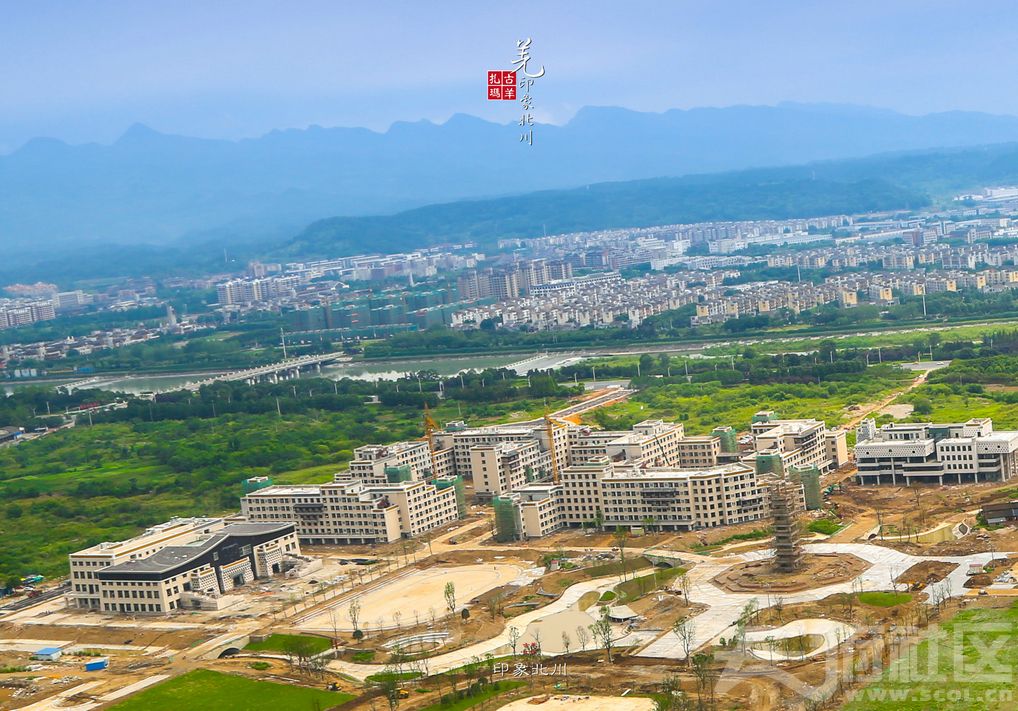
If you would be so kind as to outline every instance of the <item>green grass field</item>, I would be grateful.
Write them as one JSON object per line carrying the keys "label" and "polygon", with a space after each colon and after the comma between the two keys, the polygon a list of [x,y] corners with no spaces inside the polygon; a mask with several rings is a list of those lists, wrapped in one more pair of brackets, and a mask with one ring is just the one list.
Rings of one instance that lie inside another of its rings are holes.
{"label": "green grass field", "polygon": [[[850,348],[873,348],[891,346],[909,345],[926,335],[927,331],[918,332],[914,327],[902,332],[874,333],[863,335],[819,335],[796,338],[796,331],[805,327],[793,328],[781,332],[773,331],[759,335],[760,342],[752,342],[752,349],[761,353],[783,353],[815,350],[823,340],[833,340],[839,349]],[[982,336],[1008,328],[1013,328],[1017,322],[1012,318],[980,325],[962,325],[935,330],[944,341],[980,340]],[[740,354],[747,346],[740,344],[729,346],[712,346],[702,351],[708,355],[726,355]],[[763,340],[771,337],[776,338],[789,338],[794,340],[776,342]],[[939,323],[935,325],[939,329],[943,324]],[[859,330],[867,330],[864,326]]]}
{"label": "green grass field", "polygon": [[271,634],[262,641],[249,643],[244,650],[259,652],[271,652],[286,653],[291,644],[298,642],[309,645],[309,651],[313,654],[318,654],[332,648],[332,641],[324,637],[308,635]]}
{"label": "green grass field", "polygon": [[1013,643],[1018,629],[1018,605],[1007,608],[963,610],[939,626],[928,630],[919,645],[903,647],[906,651],[876,680],[855,693],[843,707],[844,711],[925,711],[929,709],[963,709],[967,711],[1001,711],[1015,708],[1017,696],[1014,686],[1015,673],[1018,668],[1018,645]]}
{"label": "green grass field", "polygon": [[[10,578],[38,573],[50,577],[67,575],[67,554],[103,541],[121,540],[174,516],[215,515],[238,510],[242,480],[257,475],[270,475],[276,483],[293,484],[329,481],[352,457],[354,447],[370,443],[385,443],[422,436],[421,411],[407,407],[364,406],[348,412],[314,411],[290,414],[236,414],[210,419],[136,421],[79,426],[13,447],[0,448],[0,533],[6,541],[0,549],[0,586]],[[475,425],[538,417],[544,408],[543,398],[494,403],[457,403],[444,401],[432,414],[439,423],[463,418]],[[548,407],[553,410],[565,406],[565,400],[549,398]]]}
{"label": "green grass field", "polygon": [[890,366],[869,368],[865,377],[846,380],[831,380],[821,383],[800,383],[755,385],[747,383],[725,386],[715,382],[650,386],[627,401],[595,412],[586,419],[592,422],[627,427],[641,420],[657,418],[683,422],[688,434],[706,434],[714,427],[726,424],[745,430],[757,410],[773,409],[782,418],[820,418],[830,426],[837,426],[851,415],[850,406],[870,403],[908,384],[915,376]]}
{"label": "green grass field", "polygon": [[200,709],[214,709],[218,711],[300,711],[322,711],[345,703],[355,697],[348,694],[312,688],[254,680],[244,677],[204,670],[196,670],[151,687],[112,707],[111,711],[167,711],[185,708]]}
{"label": "green grass field", "polygon": [[912,595],[908,593],[904,593],[884,591],[871,591],[859,593],[857,597],[860,603],[876,607],[889,608],[910,602],[912,599]]}
{"label": "green grass field", "polygon": [[445,704],[439,703],[424,707],[421,711],[461,711],[481,705],[487,705],[486,702],[510,691],[525,685],[525,681],[497,681],[486,686],[478,693]]}

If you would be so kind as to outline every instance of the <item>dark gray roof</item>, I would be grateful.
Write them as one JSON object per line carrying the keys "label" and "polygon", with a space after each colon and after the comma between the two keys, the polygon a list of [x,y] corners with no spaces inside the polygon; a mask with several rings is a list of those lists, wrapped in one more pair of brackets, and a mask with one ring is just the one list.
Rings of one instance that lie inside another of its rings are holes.
{"label": "dark gray roof", "polygon": [[288,529],[293,529],[293,524],[288,522],[281,523],[247,523],[231,524],[212,534],[208,538],[186,545],[165,547],[147,558],[125,562],[103,569],[102,574],[112,574],[144,572],[164,572],[171,571],[201,557],[232,537],[241,537],[260,536],[276,532],[283,533]]}

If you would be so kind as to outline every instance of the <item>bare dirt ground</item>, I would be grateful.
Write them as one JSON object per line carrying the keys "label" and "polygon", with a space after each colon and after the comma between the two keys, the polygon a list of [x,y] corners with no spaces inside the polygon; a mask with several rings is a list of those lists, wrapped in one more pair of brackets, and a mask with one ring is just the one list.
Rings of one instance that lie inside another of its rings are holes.
{"label": "bare dirt ground", "polygon": [[504,706],[505,711],[650,711],[655,707],[652,699],[644,697],[636,697],[580,696],[558,695],[541,695],[520,699],[512,702]]}
{"label": "bare dirt ground", "polygon": [[909,568],[896,579],[896,583],[908,585],[910,589],[917,586],[924,586],[941,581],[956,568],[957,564],[939,561],[922,561]]}
{"label": "bare dirt ground", "polygon": [[754,561],[734,566],[715,577],[712,582],[723,589],[734,593],[763,591],[783,593],[795,592],[847,581],[856,577],[868,568],[869,564],[856,556],[844,554],[832,555],[804,555],[803,560],[803,569],[793,574],[782,573],[774,569],[772,560]]}
{"label": "bare dirt ground", "polygon": [[[466,602],[487,591],[502,586],[519,577],[524,572],[520,566],[509,564],[477,564],[451,567],[433,567],[413,571],[406,575],[353,598],[359,602],[361,616],[358,624],[367,630],[399,627],[412,621],[442,618],[460,609]],[[350,632],[355,628],[349,614],[352,600],[306,620],[298,626],[303,629],[337,629]],[[444,591],[450,582],[453,586],[452,611],[447,603]]]}

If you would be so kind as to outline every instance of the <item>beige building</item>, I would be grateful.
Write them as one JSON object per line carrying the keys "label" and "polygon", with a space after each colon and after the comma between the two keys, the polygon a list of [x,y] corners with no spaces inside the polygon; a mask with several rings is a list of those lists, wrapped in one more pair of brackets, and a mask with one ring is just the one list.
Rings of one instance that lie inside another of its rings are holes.
{"label": "beige building", "polygon": [[570,427],[568,431],[568,464],[580,464],[599,458],[606,457],[616,462],[624,462],[652,466],[677,466],[680,460],[679,448],[684,436],[684,425],[656,420],[647,420],[634,425],[630,432],[597,430],[586,427]]}
{"label": "beige building", "polygon": [[549,453],[541,450],[536,439],[523,441],[476,445],[469,449],[469,471],[472,476],[475,494],[479,499],[488,500],[495,496],[506,494],[536,479],[543,479],[551,476],[551,461]]}
{"label": "beige building", "polygon": [[147,558],[166,547],[186,545],[201,537],[221,530],[226,525],[222,518],[203,518],[175,518],[165,523],[151,527],[138,536],[119,542],[104,542],[69,555],[71,589],[67,596],[68,604],[79,609],[102,609],[98,571],[125,562]]}
{"label": "beige building", "polygon": [[300,540],[310,544],[363,544],[392,542],[404,537],[412,537],[457,519],[462,511],[457,490],[459,485],[454,480],[420,481],[404,481],[367,485],[355,479],[318,485],[290,486],[271,486],[249,493],[241,499],[241,513],[251,521],[272,522],[294,522]]}
{"label": "beige building", "polygon": [[476,482],[478,478],[473,468],[474,461],[471,456],[471,449],[477,446],[487,446],[505,443],[519,443],[535,441],[541,452],[547,453],[551,458],[551,443],[554,443],[556,460],[561,467],[567,460],[568,439],[567,428],[559,423],[552,424],[550,438],[547,424],[543,421],[527,423],[470,428],[460,421],[448,423],[444,431],[433,433],[436,450],[452,449],[453,471],[458,475]]}
{"label": "beige building", "polygon": [[756,520],[767,516],[767,495],[763,478],[750,467],[740,464],[729,464],[698,470],[682,470],[671,468],[647,468],[616,464],[605,458],[564,469],[559,483],[530,484],[496,500],[496,524],[500,538],[538,538],[566,526],[594,524],[607,528],[622,526],[627,528],[647,526],[665,530],[695,530]]}
{"label": "beige building", "polygon": [[[236,523],[223,526],[205,528],[179,537],[169,545],[138,547],[138,538],[123,542],[136,551],[127,559],[95,570],[89,584],[95,588],[96,605],[92,597],[71,596],[76,606],[111,613],[146,614],[164,614],[183,609],[216,609],[222,597],[253,580],[283,573],[307,559],[302,557],[294,525],[290,523]],[[75,569],[95,556],[95,551],[86,550],[71,555],[72,579]]]}
{"label": "beige building", "polygon": [[848,462],[847,433],[842,430],[828,430],[824,421],[812,419],[778,419],[773,411],[761,411],[755,414],[750,428],[754,441],[755,452],[742,459],[746,464],[757,467],[761,471],[775,471],[775,461],[780,460],[782,471],[787,472],[793,467],[804,470],[814,468],[823,473],[836,469]]}
{"label": "beige building", "polygon": [[415,480],[430,478],[442,478],[453,474],[452,456],[450,451],[436,451],[433,457],[426,441],[403,441],[388,445],[366,445],[356,448],[348,470],[336,474],[335,481],[359,480],[366,484],[384,484],[396,479]]}

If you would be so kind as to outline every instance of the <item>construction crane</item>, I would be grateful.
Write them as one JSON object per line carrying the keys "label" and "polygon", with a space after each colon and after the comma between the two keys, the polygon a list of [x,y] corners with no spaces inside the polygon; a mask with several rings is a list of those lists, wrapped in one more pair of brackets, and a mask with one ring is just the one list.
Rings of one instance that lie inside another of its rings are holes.
{"label": "construction crane", "polygon": [[429,406],[425,402],[423,422],[425,435],[428,446],[433,478],[437,477],[437,464],[435,455],[434,432],[439,429],[437,424],[431,415]]}
{"label": "construction crane", "polygon": [[557,427],[566,427],[560,423],[555,423],[546,410],[544,416],[549,445],[553,482],[558,484],[559,480],[559,471],[554,436],[554,429]]}

